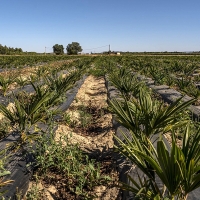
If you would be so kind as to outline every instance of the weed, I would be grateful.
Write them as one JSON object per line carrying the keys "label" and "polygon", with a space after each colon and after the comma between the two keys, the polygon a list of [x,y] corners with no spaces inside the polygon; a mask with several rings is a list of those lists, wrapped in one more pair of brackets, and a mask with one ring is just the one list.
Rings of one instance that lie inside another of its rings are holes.
{"label": "weed", "polygon": [[89,126],[92,122],[92,115],[85,110],[81,110],[83,111],[80,111],[80,120],[82,128],[85,128]]}
{"label": "weed", "polygon": [[21,200],[22,195],[22,191],[19,190],[17,186],[16,190],[15,199],[17,200]]}
{"label": "weed", "polygon": [[[77,145],[73,145],[70,141],[70,136],[61,134],[60,138],[55,142],[55,136],[52,132],[48,135],[44,135],[39,138],[35,153],[37,166],[40,168],[38,173],[44,181],[53,182],[57,184],[56,186],[58,190],[59,195],[63,195],[69,191],[72,194],[77,197],[81,197],[86,199],[90,196],[88,192],[92,190],[94,186],[106,184],[110,181],[110,177],[101,175],[100,165],[95,163],[95,160],[91,160]],[[37,192],[37,189],[34,190]]]}
{"label": "weed", "polygon": [[30,191],[27,192],[26,199],[29,200],[36,200],[40,199],[41,195],[40,189],[39,189],[37,185],[33,185],[30,190]]}
{"label": "weed", "polygon": [[78,98],[76,96],[74,100],[77,104],[78,102]]}
{"label": "weed", "polygon": [[69,114],[68,113],[64,113],[63,116],[63,122],[66,124],[70,125],[71,121],[71,118]]}

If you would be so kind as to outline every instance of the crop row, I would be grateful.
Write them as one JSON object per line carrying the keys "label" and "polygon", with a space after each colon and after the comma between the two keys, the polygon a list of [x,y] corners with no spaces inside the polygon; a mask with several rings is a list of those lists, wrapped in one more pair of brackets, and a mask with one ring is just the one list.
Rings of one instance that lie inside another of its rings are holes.
{"label": "crop row", "polygon": [[[121,183],[121,189],[130,191],[136,197],[140,199],[187,199],[193,191],[200,187],[200,182],[199,169],[200,165],[199,161],[200,157],[199,146],[200,139],[199,128],[199,124],[190,120],[190,113],[187,109],[188,106],[195,102],[195,98],[185,102],[181,102],[182,98],[177,99],[171,104],[164,103],[162,99],[147,88],[144,82],[138,81],[137,77],[133,76],[131,68],[121,67],[117,70],[115,65],[115,70],[111,69],[108,76],[109,81],[118,89],[119,94],[110,101],[111,109],[117,121],[127,129],[129,133],[121,131],[121,137],[116,137],[117,143],[116,148],[129,162],[131,167],[128,175],[129,183]],[[167,138],[167,143],[163,137]],[[133,173],[129,173],[132,169]]]}
{"label": "crop row", "polygon": [[[96,75],[106,75],[113,86],[118,89],[118,93],[116,93],[114,98],[109,101],[110,105],[110,110],[113,114],[116,120],[129,131],[128,135],[124,132],[121,133],[121,137],[115,136],[116,144],[115,149],[126,158],[134,171],[137,175],[133,177],[130,173],[127,173],[130,184],[124,183],[117,183],[121,189],[129,191],[136,197],[140,199],[163,199],[187,199],[191,192],[200,187],[200,177],[199,173],[200,165],[200,149],[199,144],[200,140],[199,127],[199,123],[191,120],[188,107],[194,103],[197,99],[192,99],[183,103],[181,97],[173,102],[175,103],[167,104],[156,94],[134,75],[133,72],[149,75],[149,69],[153,69],[158,71],[166,68],[159,68],[161,63],[166,63],[168,70],[173,68],[175,62],[187,63],[186,68],[182,68],[177,72],[171,71],[177,75],[181,73],[185,74],[187,69],[197,70],[199,57],[181,57],[178,61],[173,57],[155,57],[149,58],[139,57],[117,57],[107,56],[103,57],[95,57],[80,61],[76,61],[76,67],[80,69],[80,73],[74,69],[72,63],[67,69],[69,73],[64,78],[62,75],[64,68],[60,67],[57,71],[51,71],[46,74],[45,71],[38,72],[38,77],[41,73],[41,78],[31,82],[31,86],[34,90],[34,94],[30,94],[17,92],[8,98],[13,99],[12,111],[5,105],[1,104],[0,109],[10,127],[10,131],[15,131],[18,135],[17,143],[15,143],[15,147],[21,147],[32,142],[38,136],[49,136],[39,129],[38,122],[51,122],[56,113],[56,109],[63,99],[61,94],[69,88],[75,81],[74,77],[79,77],[85,72]],[[82,153],[78,150],[74,148],[74,152],[78,152],[78,154],[69,154],[65,151],[65,158],[59,157],[64,151],[54,144],[50,138],[40,137],[37,158],[38,163],[43,166],[42,170],[48,170],[44,161],[53,164],[46,155],[47,147],[40,142],[48,143],[51,142],[56,148],[56,152],[60,152],[58,157],[59,163],[52,165],[57,170],[66,174],[66,163],[65,159],[69,157],[75,161],[68,160],[72,165],[67,167],[74,166],[76,158],[82,157]],[[99,172],[88,159],[84,161],[90,165],[90,171],[87,170],[87,177],[91,178],[85,182],[90,188],[98,182],[106,181],[103,177],[99,176]],[[76,193],[80,199],[85,199],[90,197],[86,194],[83,186],[70,185],[71,191]],[[69,180],[74,180],[74,174],[70,174],[67,170]],[[153,65],[159,61],[160,65]],[[83,181],[83,176],[80,180],[79,183]],[[72,149],[67,149],[70,153]],[[75,166],[80,166],[77,162]],[[40,150],[44,151],[42,154]]]}
{"label": "crop row", "polygon": [[[36,69],[36,77],[37,79],[29,81],[29,80],[21,87],[17,89],[13,92],[3,97],[4,101],[4,104],[0,104],[0,108],[2,116],[1,119],[1,127],[3,135],[0,136],[8,138],[1,141],[7,141],[14,140],[9,145],[4,142],[1,148],[3,155],[1,158],[2,167],[1,176],[9,176],[0,183],[0,188],[8,184],[15,186],[12,181],[9,180],[10,169],[13,169],[13,166],[9,164],[7,153],[15,155],[13,152],[19,152],[18,154],[22,156],[22,153],[30,154],[30,147],[27,153],[27,144],[29,148],[33,141],[37,141],[42,136],[46,137],[49,133],[40,128],[41,123],[47,124],[47,127],[51,127],[55,117],[59,114],[62,119],[62,114],[61,110],[67,106],[65,102],[61,107],[59,105],[66,101],[66,93],[74,84],[85,73],[92,63],[91,59],[86,60],[84,59],[77,63],[77,60],[72,64],[67,65],[65,64],[57,68],[49,69],[43,67]],[[3,167],[5,161],[11,168],[7,169]],[[14,194],[16,190],[11,187],[13,191],[6,191],[10,194]],[[14,132],[14,138],[10,138]],[[17,158],[17,156],[12,157],[10,158]],[[68,96],[69,100],[72,97]]]}
{"label": "crop row", "polygon": [[180,91],[182,94],[186,94],[197,99],[196,105],[200,104],[199,103],[200,93],[199,89],[200,77],[200,62],[198,56],[188,56],[186,57],[182,56],[173,57],[175,56],[165,57],[160,56],[158,57],[138,57],[140,56],[134,57],[117,57],[113,58],[112,62],[120,65],[125,66],[133,71],[133,72],[145,75],[147,77],[152,78],[157,85],[167,85],[170,87]]}
{"label": "crop row", "polygon": [[46,63],[48,63],[54,61],[58,61],[74,59],[79,58],[78,56],[65,56],[47,55],[27,55],[28,56],[23,55],[21,56],[0,56],[0,67],[1,69],[8,68],[22,68],[30,66],[39,65]]}

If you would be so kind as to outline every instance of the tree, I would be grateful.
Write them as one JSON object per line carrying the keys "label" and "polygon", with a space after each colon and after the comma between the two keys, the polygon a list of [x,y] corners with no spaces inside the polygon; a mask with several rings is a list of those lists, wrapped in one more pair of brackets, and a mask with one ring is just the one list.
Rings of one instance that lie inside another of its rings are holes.
{"label": "tree", "polygon": [[53,47],[53,51],[56,55],[60,55],[64,54],[64,49],[63,45],[55,44]]}
{"label": "tree", "polygon": [[23,50],[20,48],[7,47],[6,45],[4,46],[3,47],[0,43],[0,54],[13,55],[11,54],[19,53],[23,53]]}
{"label": "tree", "polygon": [[82,48],[78,42],[73,42],[70,44],[68,44],[66,48],[68,56],[69,55],[77,55],[79,51],[80,53],[82,50]]}

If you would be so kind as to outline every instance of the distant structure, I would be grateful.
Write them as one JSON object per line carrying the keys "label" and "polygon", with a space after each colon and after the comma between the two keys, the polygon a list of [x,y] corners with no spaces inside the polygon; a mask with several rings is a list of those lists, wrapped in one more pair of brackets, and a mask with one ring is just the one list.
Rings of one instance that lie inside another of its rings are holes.
{"label": "distant structure", "polygon": [[89,53],[79,52],[78,51],[78,55],[89,55]]}
{"label": "distant structure", "polygon": [[115,55],[121,55],[120,51],[111,51],[109,52],[105,51],[103,52],[102,53],[102,54],[106,54]]}

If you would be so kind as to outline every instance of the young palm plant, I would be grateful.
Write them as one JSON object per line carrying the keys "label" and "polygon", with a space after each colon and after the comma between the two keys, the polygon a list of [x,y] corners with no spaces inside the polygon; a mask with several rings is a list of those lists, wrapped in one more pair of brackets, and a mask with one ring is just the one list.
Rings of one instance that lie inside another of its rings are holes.
{"label": "young palm plant", "polygon": [[188,123],[188,118],[184,118],[185,114],[183,111],[185,109],[195,101],[195,98],[187,102],[181,102],[181,98],[177,99],[175,102],[168,106],[167,107],[164,103],[157,100],[153,100],[151,96],[145,90],[144,92],[142,88],[139,93],[138,99],[131,98],[128,102],[125,97],[123,102],[115,99],[110,102],[112,111],[116,114],[116,119],[125,127],[130,130],[134,131],[138,138],[140,138],[142,133],[148,138],[152,137],[151,136],[161,132],[164,133],[169,131],[173,128],[176,128]]}
{"label": "young palm plant", "polygon": [[161,70],[159,70],[154,67],[150,67],[150,68],[149,72],[153,79],[154,79],[156,85],[157,84],[164,84],[166,77],[165,73]]}
{"label": "young palm plant", "polygon": [[192,82],[191,81],[190,79],[188,80],[182,76],[181,78],[176,80],[176,83],[179,88],[179,89],[184,91],[186,88],[190,86]]}
{"label": "young palm plant", "polygon": [[46,120],[45,119],[47,114],[46,113],[47,109],[52,105],[47,104],[52,98],[55,94],[55,93],[47,91],[39,94],[30,95],[25,93],[22,93],[14,96],[14,105],[11,111],[5,105],[1,104],[0,105],[0,110],[7,119],[9,120],[12,127],[17,133],[19,133],[20,138],[19,139],[19,143],[25,143],[27,139],[28,140],[32,140],[33,135],[35,134],[30,134],[29,132],[32,126],[36,124],[37,122]]}
{"label": "young palm plant", "polygon": [[81,72],[82,71],[74,71],[67,76],[63,78],[62,78],[61,74],[60,76],[57,74],[52,74],[46,77],[45,78],[45,82],[48,86],[51,91],[56,91],[56,93],[60,95],[64,93],[66,91],[70,89],[76,81],[80,78]]}
{"label": "young palm plant", "polygon": [[[189,120],[188,117],[183,116],[187,113],[184,110],[195,101],[194,99],[187,102],[181,102],[181,98],[176,100],[173,104],[167,106],[162,102],[152,99],[150,95],[142,90],[140,90],[138,100],[133,98],[127,101],[125,97],[124,101],[114,100],[110,101],[112,109],[116,115],[116,120],[129,130],[131,134],[131,138],[122,133],[124,138],[123,140],[116,138],[118,142],[119,146],[116,146],[120,153],[126,157],[142,171],[145,175],[145,177],[138,176],[138,181],[137,181],[130,177],[129,178],[134,186],[129,186],[125,184],[122,184],[122,188],[131,191],[142,199],[163,199],[166,197],[173,199],[177,196],[181,198],[187,196],[186,192],[182,192],[183,185],[181,185],[183,178],[182,171],[180,171],[180,164],[182,157],[181,151],[174,141],[172,143],[172,147],[169,151],[162,140],[152,142],[152,136],[159,134],[161,139],[166,132],[173,132],[184,125],[188,124]],[[161,190],[156,181],[157,175],[164,185]],[[186,145],[189,148],[191,140]],[[157,149],[153,148],[157,142]],[[185,140],[188,141],[186,135]],[[186,169],[184,173],[189,169]]]}
{"label": "young palm plant", "polygon": [[175,80],[174,76],[168,73],[167,72],[165,79],[166,84],[169,86],[173,86],[175,84]]}
{"label": "young palm plant", "polygon": [[[133,186],[122,183],[122,189],[128,190],[134,193],[138,198],[143,199],[152,199],[157,200],[172,199],[170,200],[178,199],[183,200],[187,199],[189,193],[199,187],[200,187],[200,176],[199,172],[200,166],[199,159],[200,161],[200,145],[199,147],[200,137],[199,130],[193,134],[190,130],[189,124],[185,129],[182,147],[179,147],[176,143],[176,138],[174,134],[172,137],[172,144],[170,149],[167,149],[162,139],[157,142],[157,149],[155,148],[150,140],[148,140],[148,146],[144,145],[141,145],[140,141],[132,132],[132,142],[124,134],[125,142],[117,138],[119,145],[117,148],[121,154],[128,158],[133,163],[144,173],[145,177],[138,176],[138,180],[134,180],[133,178],[129,176],[130,181]],[[149,165],[151,166],[151,170],[155,172],[156,176],[162,181],[162,188],[161,186],[152,175],[149,170]]]}
{"label": "young palm plant", "polygon": [[42,76],[43,78],[45,74],[46,75],[48,71],[48,68],[43,66],[39,67],[35,72],[35,74],[39,80]]}
{"label": "young palm plant", "polygon": [[125,69],[127,68],[121,67],[117,73],[116,72],[110,73],[109,78],[109,79],[114,86],[118,89],[123,96],[124,96],[129,100],[132,96],[136,96],[138,94],[139,90],[143,85],[143,83],[136,80],[138,79],[130,72],[132,71]]}
{"label": "young palm plant", "polygon": [[29,81],[25,78],[24,78],[21,76],[20,76],[16,78],[15,81],[20,87],[24,87]]}
{"label": "young palm plant", "polygon": [[3,93],[3,96],[5,96],[8,90],[10,85],[14,82],[14,78],[11,76],[5,77],[1,75],[0,76],[0,83],[1,89]]}
{"label": "young palm plant", "polygon": [[198,101],[200,98],[200,90],[192,83],[187,87],[183,90],[183,91],[190,96],[191,96],[197,99]]}

